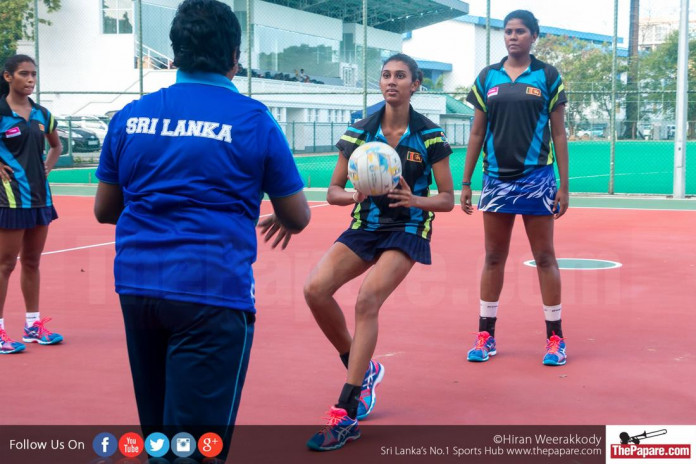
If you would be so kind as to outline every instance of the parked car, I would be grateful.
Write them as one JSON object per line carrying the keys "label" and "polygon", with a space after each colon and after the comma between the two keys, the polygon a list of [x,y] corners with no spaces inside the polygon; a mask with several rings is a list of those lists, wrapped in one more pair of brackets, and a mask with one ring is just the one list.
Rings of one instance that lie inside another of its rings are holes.
{"label": "parked car", "polygon": [[[75,128],[85,129],[95,133],[102,145],[103,141],[108,130],[108,124],[99,118],[94,116],[73,116],[69,118],[71,126]],[[64,122],[67,126],[67,121]]]}
{"label": "parked car", "polygon": [[60,121],[57,127],[58,134],[62,144],[64,152],[68,152],[69,143],[70,137],[72,140],[72,150],[76,152],[89,152],[98,151],[101,147],[101,142],[95,133],[89,130],[76,127],[69,128],[66,122]]}
{"label": "parked car", "polygon": [[582,140],[587,140],[599,138],[605,138],[605,128],[594,127],[577,131],[576,134],[577,137]]}

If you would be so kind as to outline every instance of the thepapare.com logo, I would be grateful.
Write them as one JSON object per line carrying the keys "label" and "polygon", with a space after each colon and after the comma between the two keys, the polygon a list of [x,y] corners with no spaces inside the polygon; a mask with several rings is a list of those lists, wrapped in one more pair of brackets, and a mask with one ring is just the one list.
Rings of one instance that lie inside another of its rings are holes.
{"label": "thepapare.com logo", "polygon": [[612,443],[610,446],[610,455],[611,459],[691,459],[691,444],[682,444],[650,443],[657,437],[663,437],[659,440],[664,442],[666,438],[661,436],[668,435],[668,431],[665,427],[661,429],[627,430],[621,432],[618,437],[618,443]]}

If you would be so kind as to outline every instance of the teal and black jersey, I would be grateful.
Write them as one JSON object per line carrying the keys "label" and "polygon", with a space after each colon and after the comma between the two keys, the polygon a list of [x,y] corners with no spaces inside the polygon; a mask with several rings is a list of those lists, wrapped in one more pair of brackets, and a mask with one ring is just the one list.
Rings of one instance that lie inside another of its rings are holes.
{"label": "teal and black jersey", "polygon": [[[402,162],[402,175],[415,195],[428,197],[432,181],[432,165],[449,156],[452,152],[442,129],[411,107],[409,126],[397,145],[396,150]],[[434,213],[417,208],[389,208],[390,199],[385,195],[369,197],[355,206],[352,212],[351,228],[372,231],[403,231],[430,240]],[[385,109],[351,125],[336,145],[345,157],[349,158],[356,148],[366,142],[378,141],[388,143],[381,129],[381,122]]]}
{"label": "teal and black jersey", "polygon": [[513,82],[506,72],[503,65],[507,57],[500,62],[483,68],[466,99],[475,107],[487,114],[487,130],[483,145],[483,167],[486,174],[492,177],[502,179],[514,179],[527,174],[537,168],[552,164],[555,157],[550,135],[549,115],[559,106],[567,102],[563,83],[557,69],[537,59],[532,54],[530,67]]}
{"label": "teal and black jersey", "polygon": [[0,163],[12,167],[13,173],[8,173],[11,181],[0,186],[0,207],[9,208],[35,208],[52,206],[52,198],[45,172],[44,164],[45,136],[55,130],[56,122],[48,110],[30,100],[32,108],[28,121],[13,111],[8,104],[4,96],[0,100]]}

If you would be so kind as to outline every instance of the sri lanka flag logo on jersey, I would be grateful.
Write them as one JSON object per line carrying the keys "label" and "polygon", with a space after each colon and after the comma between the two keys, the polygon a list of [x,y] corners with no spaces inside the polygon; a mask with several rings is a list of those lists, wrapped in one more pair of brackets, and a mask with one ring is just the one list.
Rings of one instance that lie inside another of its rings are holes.
{"label": "sri lanka flag logo on jersey", "polygon": [[7,138],[11,138],[16,137],[21,135],[21,132],[19,127],[13,127],[5,132],[6,139]]}
{"label": "sri lanka flag logo on jersey", "polygon": [[406,159],[413,162],[422,163],[422,157],[420,153],[411,151],[408,151],[407,154]]}
{"label": "sri lanka flag logo on jersey", "polygon": [[526,93],[529,94],[539,97],[543,96],[542,95],[542,93],[540,89],[533,87],[527,87],[526,89]]}

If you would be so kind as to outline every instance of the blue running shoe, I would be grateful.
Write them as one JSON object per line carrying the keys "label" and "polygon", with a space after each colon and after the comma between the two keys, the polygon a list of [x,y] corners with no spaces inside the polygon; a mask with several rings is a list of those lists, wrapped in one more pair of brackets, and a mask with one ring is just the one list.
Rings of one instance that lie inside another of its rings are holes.
{"label": "blue running shoe", "polygon": [[13,340],[9,337],[4,329],[0,329],[0,354],[11,354],[20,352],[26,349],[24,343],[17,342]]}
{"label": "blue running shoe", "polygon": [[546,353],[543,360],[543,365],[556,366],[565,365],[567,360],[566,351],[566,345],[564,339],[554,334],[547,340]]}
{"label": "blue running shoe", "polygon": [[320,451],[328,451],[338,449],[344,446],[347,442],[357,440],[360,436],[357,419],[351,419],[344,408],[331,407],[326,418],[328,422],[326,426],[319,432],[314,435],[308,440],[307,445],[311,450]]}
{"label": "blue running shoe", "polygon": [[489,356],[493,356],[497,353],[496,348],[496,341],[487,331],[484,331],[476,333],[477,337],[474,347],[468,351],[467,360],[471,362],[484,362],[489,360]]}
{"label": "blue running shoe", "polygon": [[43,318],[34,322],[31,327],[25,326],[24,331],[23,341],[27,343],[38,343],[42,345],[50,345],[60,343],[63,339],[62,335],[49,331],[44,325],[52,319],[50,318]]}
{"label": "blue running shoe", "polygon": [[381,382],[384,376],[384,367],[381,363],[371,360],[363,381],[361,393],[358,405],[357,416],[357,420],[363,420],[371,413],[375,405],[376,399],[376,388]]}

